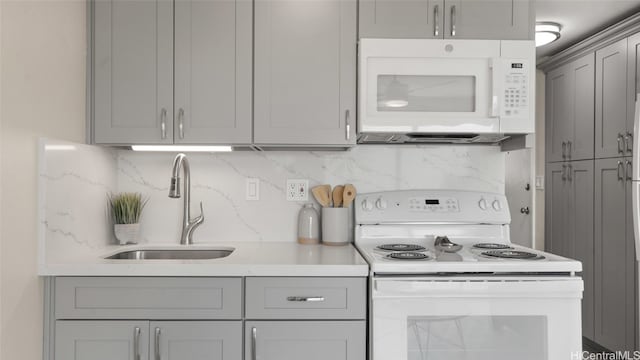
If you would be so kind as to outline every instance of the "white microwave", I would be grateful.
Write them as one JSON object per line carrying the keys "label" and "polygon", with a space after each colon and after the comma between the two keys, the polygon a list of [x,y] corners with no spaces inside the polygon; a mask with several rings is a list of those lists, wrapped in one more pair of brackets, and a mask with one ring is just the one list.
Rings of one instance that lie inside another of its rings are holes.
{"label": "white microwave", "polygon": [[359,47],[359,112],[358,121],[359,143],[385,142],[497,142],[515,134],[534,133],[535,87],[535,45],[533,41],[475,40],[372,39],[361,39]]}

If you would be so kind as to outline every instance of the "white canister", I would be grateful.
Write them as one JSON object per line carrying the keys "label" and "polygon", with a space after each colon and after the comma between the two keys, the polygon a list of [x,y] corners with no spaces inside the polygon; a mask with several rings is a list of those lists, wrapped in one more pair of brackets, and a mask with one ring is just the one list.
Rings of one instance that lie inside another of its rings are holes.
{"label": "white canister", "polygon": [[305,204],[299,213],[298,222],[298,242],[301,244],[320,244],[320,230],[319,217],[318,213],[311,203]]}
{"label": "white canister", "polygon": [[350,241],[349,229],[350,209],[348,208],[332,208],[326,207],[322,209],[322,242],[326,245],[347,245]]}

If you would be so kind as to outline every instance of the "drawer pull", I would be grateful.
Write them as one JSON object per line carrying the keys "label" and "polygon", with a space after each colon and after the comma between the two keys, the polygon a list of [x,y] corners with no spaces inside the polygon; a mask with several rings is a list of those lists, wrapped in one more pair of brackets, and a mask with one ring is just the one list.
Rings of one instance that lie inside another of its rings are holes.
{"label": "drawer pull", "polygon": [[287,301],[294,302],[321,302],[325,300],[325,298],[321,296],[313,296],[309,297],[297,296],[289,296],[288,298],[287,296]]}

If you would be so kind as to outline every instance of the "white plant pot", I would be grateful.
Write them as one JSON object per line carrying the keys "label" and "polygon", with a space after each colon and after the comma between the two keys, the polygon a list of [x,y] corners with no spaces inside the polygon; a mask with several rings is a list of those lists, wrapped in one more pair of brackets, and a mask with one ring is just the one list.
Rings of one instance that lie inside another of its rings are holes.
{"label": "white plant pot", "polygon": [[115,236],[118,240],[120,245],[131,244],[137,244],[138,240],[140,226],[139,222],[135,224],[114,224],[114,232]]}

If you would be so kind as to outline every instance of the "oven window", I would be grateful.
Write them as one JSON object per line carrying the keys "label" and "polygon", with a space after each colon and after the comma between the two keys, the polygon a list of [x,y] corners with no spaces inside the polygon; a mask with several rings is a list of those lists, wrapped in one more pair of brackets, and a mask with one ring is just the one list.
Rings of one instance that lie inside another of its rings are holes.
{"label": "oven window", "polygon": [[409,317],[407,324],[407,334],[408,360],[514,360],[547,360],[547,325],[546,318],[541,316],[428,316],[426,317]]}
{"label": "oven window", "polygon": [[384,112],[475,112],[476,100],[476,80],[475,76],[395,75],[377,75],[377,111]]}

